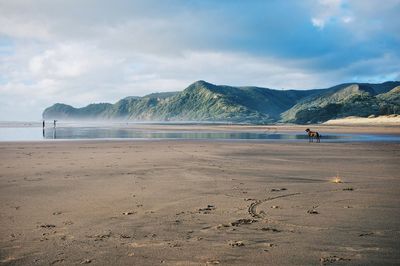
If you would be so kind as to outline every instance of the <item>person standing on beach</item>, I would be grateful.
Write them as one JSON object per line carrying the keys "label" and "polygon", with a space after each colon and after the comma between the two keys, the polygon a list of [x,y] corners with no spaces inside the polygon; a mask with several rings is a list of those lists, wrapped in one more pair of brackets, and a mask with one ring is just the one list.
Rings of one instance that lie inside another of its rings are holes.
{"label": "person standing on beach", "polygon": [[54,120],[54,128],[56,128],[56,124],[57,120]]}
{"label": "person standing on beach", "polygon": [[45,120],[43,120],[42,127],[43,125],[42,130],[42,135],[44,139],[45,137]]}

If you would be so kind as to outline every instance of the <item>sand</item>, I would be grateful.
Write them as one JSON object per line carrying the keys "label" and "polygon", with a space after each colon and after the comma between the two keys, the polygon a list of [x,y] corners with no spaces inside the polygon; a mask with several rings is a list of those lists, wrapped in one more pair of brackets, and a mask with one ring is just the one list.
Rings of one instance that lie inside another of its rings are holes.
{"label": "sand", "polygon": [[[7,265],[74,265],[79,264],[106,265],[315,265],[336,263],[334,265],[398,265],[400,261],[400,169],[399,164],[400,144],[386,143],[288,143],[229,141],[75,141],[0,143],[0,263]],[[341,179],[341,183],[331,182],[337,174]]]}
{"label": "sand", "polygon": [[400,127],[400,115],[383,115],[385,116],[381,116],[359,117],[349,117],[338,119],[330,120],[324,123],[324,124],[329,125],[353,125],[351,126],[360,125],[378,125],[395,126]]}

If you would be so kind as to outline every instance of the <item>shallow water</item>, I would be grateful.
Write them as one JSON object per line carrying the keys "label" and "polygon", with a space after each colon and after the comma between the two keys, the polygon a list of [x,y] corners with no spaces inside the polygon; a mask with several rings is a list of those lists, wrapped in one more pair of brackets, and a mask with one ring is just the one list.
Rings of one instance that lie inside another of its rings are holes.
{"label": "shallow water", "polygon": [[[67,127],[47,128],[43,130],[39,127],[0,127],[0,141],[30,141],[53,140],[68,140],[91,139],[139,139],[143,140],[158,139],[181,139],[194,140],[199,139],[222,140],[238,140],[279,141],[307,141],[307,135],[302,132],[265,132],[209,131],[177,131],[147,130],[131,128],[125,128],[112,126],[108,127],[84,127],[75,126],[71,127]],[[346,134],[328,133],[322,135],[321,142],[369,142],[373,141],[382,142],[400,142],[400,135],[366,134]]]}

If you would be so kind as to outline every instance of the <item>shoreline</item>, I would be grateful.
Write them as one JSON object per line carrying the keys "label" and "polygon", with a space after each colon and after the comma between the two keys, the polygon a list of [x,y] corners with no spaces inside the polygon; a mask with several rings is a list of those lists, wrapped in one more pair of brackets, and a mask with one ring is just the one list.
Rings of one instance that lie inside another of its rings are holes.
{"label": "shoreline", "polygon": [[[92,128],[94,136],[84,135],[89,133],[92,127],[65,127],[61,124],[58,128],[61,133],[60,139],[53,139],[51,133],[55,129],[51,128],[46,129],[46,139],[42,133],[42,129],[37,127],[23,128],[5,128],[4,135],[0,127],[0,142],[39,142],[64,141],[68,142],[95,141],[158,141],[167,140],[184,141],[193,140],[204,141],[257,142],[290,142],[303,141],[302,136],[306,137],[305,128],[311,128],[311,130],[317,131],[323,136],[328,136],[326,142],[360,142],[364,141],[393,142],[399,142],[395,139],[400,137],[400,126],[366,126],[334,125],[288,125],[266,126],[240,125],[242,126],[228,125],[206,125],[152,125],[146,124],[136,125],[118,126]],[[244,133],[256,134],[260,135],[239,135]],[[338,140],[333,140],[335,133],[337,136]],[[346,134],[352,139],[346,139]],[[74,136],[74,130],[76,130],[76,136]],[[217,134],[228,134],[220,136]],[[240,134],[235,136],[230,134]],[[79,135],[81,131],[83,135]]]}

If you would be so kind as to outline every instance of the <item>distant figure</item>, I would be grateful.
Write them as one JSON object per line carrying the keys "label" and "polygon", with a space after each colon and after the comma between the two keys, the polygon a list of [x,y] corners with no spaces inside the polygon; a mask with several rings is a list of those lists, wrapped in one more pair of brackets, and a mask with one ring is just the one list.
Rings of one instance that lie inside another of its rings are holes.
{"label": "distant figure", "polygon": [[45,120],[43,120],[43,130],[45,127]]}
{"label": "distant figure", "polygon": [[308,133],[309,141],[309,142],[313,142],[314,138],[318,141],[315,142],[319,143],[320,142],[320,138],[321,136],[318,132],[314,131],[311,131],[308,127],[305,131]]}
{"label": "distant figure", "polygon": [[56,124],[57,120],[54,120],[54,128],[56,128]]}

